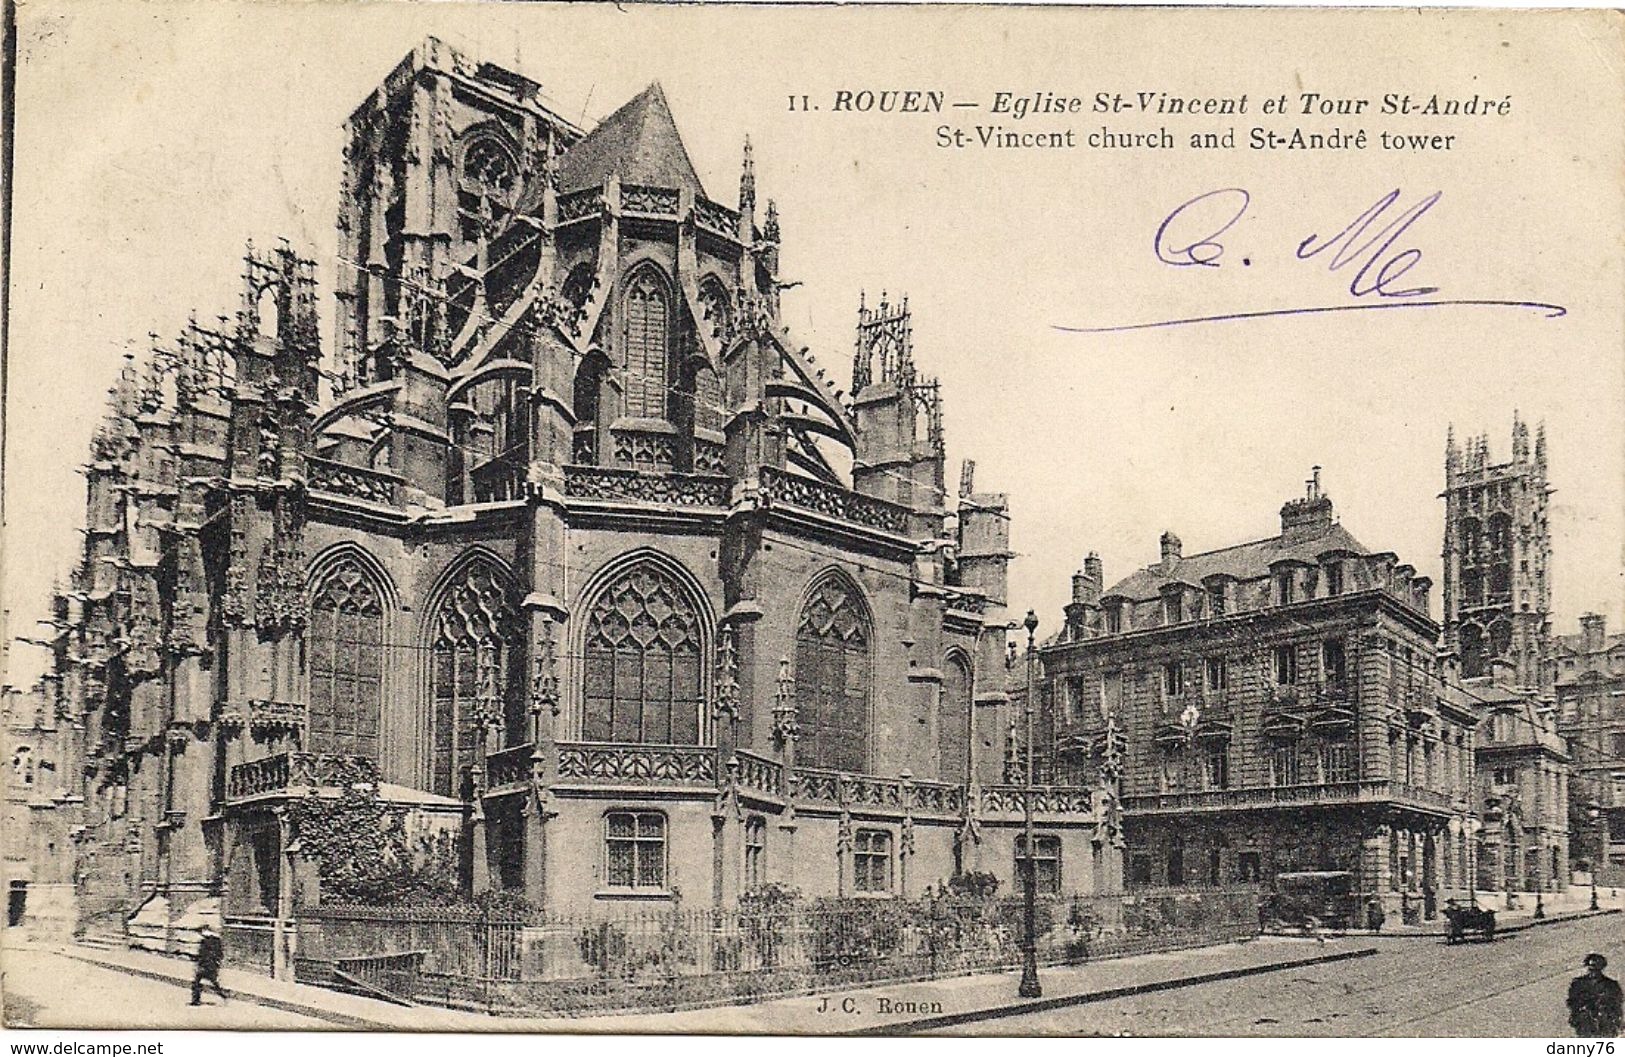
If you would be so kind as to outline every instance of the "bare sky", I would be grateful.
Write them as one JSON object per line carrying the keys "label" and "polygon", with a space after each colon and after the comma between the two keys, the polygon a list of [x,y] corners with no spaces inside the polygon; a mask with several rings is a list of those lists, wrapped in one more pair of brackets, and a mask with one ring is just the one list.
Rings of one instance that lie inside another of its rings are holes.
{"label": "bare sky", "polygon": [[[1444,433],[1489,431],[1494,456],[1507,457],[1513,409],[1549,427],[1557,630],[1594,609],[1621,625],[1625,482],[1622,83],[1619,18],[1605,13],[980,10],[566,8],[526,5],[25,3],[21,5],[5,600],[21,633],[77,552],[84,505],[78,468],[127,344],[235,309],[242,242],[283,237],[318,260],[325,293],[331,293],[342,119],[425,34],[536,78],[563,115],[589,125],[653,80],[661,80],[711,198],[734,202],[742,137],[755,141],[760,195],[777,199],[784,223],[785,318],[844,385],[859,289],[910,294],[920,368],[943,378],[953,482],[962,457],[976,459],[978,490],[1009,492],[1014,518],[1013,609],[1037,608],[1046,635],[1058,625],[1071,573],[1090,549],[1104,556],[1108,583],[1155,559],[1162,530],[1179,532],[1189,553],[1268,535],[1314,463],[1351,532],[1439,579]],[[1440,297],[1541,300],[1568,306],[1562,320],[1511,309],[1457,308],[1279,318],[1089,336],[1053,328],[1349,302],[1350,274],[1293,255],[1308,234],[1331,236],[1395,188],[1403,205],[1443,192],[1394,248],[1422,251],[1406,282],[1440,286]],[[1489,119],[1302,118],[1300,127],[1455,133],[1450,150],[1256,151],[1245,146],[1251,126],[1293,127],[1257,112],[1266,96],[1304,92],[1377,98],[1387,92],[1511,98],[1511,114]],[[1240,145],[1220,152],[939,149],[942,123],[1074,132],[1219,129],[1235,124]],[[1251,192],[1221,268],[1169,267],[1152,253],[1156,227],[1182,201],[1223,186]],[[1087,113],[1096,92],[1250,97],[1248,116],[1205,119]],[[937,89],[982,109],[918,115],[832,113],[837,89]],[[995,91],[1083,96],[1086,112],[1061,118],[988,114]],[[32,677],[39,650],[16,652],[12,682]],[[791,114],[786,97],[806,93],[821,111]]]}

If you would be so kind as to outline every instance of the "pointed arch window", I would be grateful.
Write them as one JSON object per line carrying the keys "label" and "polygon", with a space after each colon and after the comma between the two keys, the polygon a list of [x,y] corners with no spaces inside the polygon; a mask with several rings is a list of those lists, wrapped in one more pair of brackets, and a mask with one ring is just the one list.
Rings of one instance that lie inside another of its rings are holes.
{"label": "pointed arch window", "polygon": [[699,744],[704,701],[704,658],[707,639],[700,612],[688,590],[669,572],[650,562],[640,562],[620,575],[601,591],[588,610],[584,646],[583,736],[586,740],[654,744]]}
{"label": "pointed arch window", "polygon": [[939,779],[946,782],[962,783],[968,781],[971,701],[971,674],[969,666],[961,656],[955,654],[948,658],[944,668],[938,734],[939,756]]}
{"label": "pointed arch window", "polygon": [[312,597],[307,638],[309,687],[306,747],[309,751],[360,755],[376,762],[379,756],[383,669],[383,609],[380,592],[368,575],[353,560],[345,560],[327,575]]}
{"label": "pointed arch window", "polygon": [[[432,759],[431,774],[433,792],[447,796],[463,796],[462,776],[474,762],[482,723],[496,725],[510,745],[525,741],[522,667],[515,658],[520,644],[520,624],[511,592],[499,571],[488,562],[476,561],[467,566],[446,591],[432,618],[430,673]],[[502,746],[488,743],[488,751]]]}
{"label": "pointed arch window", "polygon": [[870,731],[869,714],[871,680],[870,628],[867,612],[855,587],[841,577],[829,577],[816,586],[803,609],[798,624],[795,665],[795,688],[801,734],[799,756],[810,767],[859,772],[865,771]]}
{"label": "pointed arch window", "polygon": [[653,268],[645,267],[635,274],[627,289],[625,306],[626,413],[635,417],[666,419],[671,305],[669,290],[662,278]]}

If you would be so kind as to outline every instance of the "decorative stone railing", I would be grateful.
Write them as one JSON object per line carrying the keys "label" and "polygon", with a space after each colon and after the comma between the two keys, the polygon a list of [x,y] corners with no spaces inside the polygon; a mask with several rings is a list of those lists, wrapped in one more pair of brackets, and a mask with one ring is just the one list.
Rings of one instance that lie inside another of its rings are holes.
{"label": "decorative stone railing", "polygon": [[623,185],[621,189],[621,208],[623,212],[663,216],[676,216],[679,208],[679,193],[673,189],[634,185]]}
{"label": "decorative stone railing", "polygon": [[[1049,786],[1033,786],[1031,792],[1033,812],[1047,814],[1070,813],[1088,814],[1093,808],[1093,790],[1081,787]],[[984,786],[980,791],[980,806],[984,814],[1023,812],[1027,790],[1024,786],[1004,785]]]}
{"label": "decorative stone railing", "polygon": [[340,463],[313,456],[306,458],[307,474],[307,485],[310,489],[386,505],[397,505],[401,478],[393,474],[369,468]]}
{"label": "decorative stone railing", "polygon": [[533,744],[527,743],[506,748],[489,754],[486,759],[486,787],[491,790],[527,784],[530,780]]}
{"label": "decorative stone railing", "polygon": [[330,787],[345,787],[359,783],[377,783],[378,774],[375,762],[366,757],[352,755],[296,751],[283,753],[233,766],[227,780],[227,797],[231,800],[298,789]]}
{"label": "decorative stone railing", "polygon": [[475,502],[499,502],[523,498],[526,470],[524,466],[500,458],[486,463],[474,469],[470,475]]}
{"label": "decorative stone railing", "polygon": [[846,521],[898,535],[907,535],[910,510],[906,507],[848,490],[828,483],[789,474],[771,467],[760,467],[759,474],[762,495],[771,501],[815,512]]}
{"label": "decorative stone railing", "polygon": [[913,809],[928,814],[961,815],[965,807],[965,787],[954,784],[917,780],[912,783],[911,793]]}
{"label": "decorative stone railing", "polygon": [[946,609],[979,615],[985,613],[989,601],[982,595],[963,593],[949,589],[946,598]]}
{"label": "decorative stone railing", "polygon": [[1431,789],[1404,783],[1391,783],[1389,789],[1395,799],[1405,800],[1444,810],[1451,810],[1456,799],[1450,792]]}
{"label": "decorative stone railing", "polygon": [[1127,795],[1122,798],[1124,810],[1132,812],[1160,812],[1212,811],[1286,804],[1308,805],[1325,803],[1370,802],[1401,800],[1442,810],[1451,810],[1452,798],[1449,793],[1378,779],[1346,782],[1312,783],[1252,788],[1171,792]]}
{"label": "decorative stone railing", "polygon": [[756,755],[747,751],[739,750],[733,756],[738,762],[738,782],[742,788],[777,797],[784,796],[784,774],[782,764]]}
{"label": "decorative stone railing", "polygon": [[587,219],[598,215],[602,208],[602,197],[600,188],[587,188],[582,190],[559,196],[557,200],[557,215],[559,223],[566,224]]}
{"label": "decorative stone railing", "polygon": [[255,699],[226,707],[219,716],[219,724],[224,728],[247,728],[256,733],[296,733],[304,728],[306,717],[305,705],[298,703]]}
{"label": "decorative stone railing", "polygon": [[731,482],[724,476],[666,473],[648,473],[637,470],[584,466],[567,466],[564,472],[564,494],[577,498],[650,503],[679,506],[727,507]]}
{"label": "decorative stone railing", "polygon": [[670,430],[628,428],[622,427],[611,430],[612,460],[615,465],[643,470],[670,471],[676,464],[676,438]]}
{"label": "decorative stone railing", "polygon": [[694,206],[695,221],[698,227],[737,241],[739,216],[736,211],[701,197],[697,197]]}
{"label": "decorative stone railing", "polygon": [[852,807],[862,806],[901,809],[903,805],[903,784],[900,779],[890,779],[809,768],[805,769],[798,768],[794,774],[791,793],[794,799],[818,803],[840,804]]}
{"label": "decorative stone railing", "polygon": [[575,782],[640,785],[679,785],[712,787],[716,785],[716,750],[709,746],[657,746],[580,743],[559,743],[558,774],[561,782]]}
{"label": "decorative stone railing", "polygon": [[723,474],[725,469],[725,445],[718,442],[696,438],[694,445],[694,468],[697,473],[708,474]]}

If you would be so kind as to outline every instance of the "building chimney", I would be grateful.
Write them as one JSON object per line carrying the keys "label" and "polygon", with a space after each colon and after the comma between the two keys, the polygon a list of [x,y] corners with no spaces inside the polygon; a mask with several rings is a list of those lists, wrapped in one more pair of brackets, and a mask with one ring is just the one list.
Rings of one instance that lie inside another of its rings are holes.
{"label": "building chimney", "polygon": [[1281,508],[1282,535],[1289,540],[1301,540],[1312,539],[1329,530],[1333,523],[1333,506],[1329,496],[1322,491],[1320,476],[1321,466],[1312,467],[1312,476],[1306,482],[1304,499],[1290,501]]}
{"label": "building chimney", "polygon": [[1103,567],[1097,553],[1091,552],[1085,560],[1081,569],[1072,575],[1072,601],[1065,608],[1069,639],[1076,640],[1084,638],[1095,623],[1103,587]]}
{"label": "building chimney", "polygon": [[1180,560],[1182,556],[1182,540],[1170,530],[1162,534],[1160,541],[1161,560],[1164,566],[1170,566]]}
{"label": "building chimney", "polygon": [[1600,652],[1606,647],[1606,615],[1595,613],[1585,613],[1580,618],[1585,652],[1590,653]]}

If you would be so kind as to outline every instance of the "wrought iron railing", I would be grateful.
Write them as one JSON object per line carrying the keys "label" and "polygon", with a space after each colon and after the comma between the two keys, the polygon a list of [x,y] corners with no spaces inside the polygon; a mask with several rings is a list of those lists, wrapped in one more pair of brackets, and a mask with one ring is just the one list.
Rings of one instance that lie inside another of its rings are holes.
{"label": "wrought iron railing", "polygon": [[771,501],[807,510],[868,527],[900,535],[907,535],[910,511],[904,506],[858,493],[829,483],[789,474],[771,467],[761,467],[758,473],[762,494]]}
{"label": "wrought iron railing", "polygon": [[228,776],[227,797],[233,800],[287,790],[317,787],[341,787],[361,783],[375,783],[379,780],[376,763],[368,757],[345,754],[291,751],[233,766]]}
{"label": "wrought iron railing", "polygon": [[307,485],[310,489],[386,505],[398,505],[401,478],[391,473],[370,468],[341,463],[309,455],[306,460]]}
{"label": "wrought iron railing", "polygon": [[[939,893],[922,898],[795,901],[721,909],[680,907],[615,914],[506,913],[459,907],[371,907],[324,904],[300,913],[298,978],[343,987],[335,971],[416,1003],[516,1013],[589,1014],[741,1003],[819,990],[963,975],[1019,965],[1024,910],[1018,898],[967,899]],[[1114,895],[1040,897],[1034,912],[1037,958],[1044,964],[1066,964],[1245,939],[1259,933],[1258,889],[1163,889]]]}
{"label": "wrought iron railing", "polygon": [[727,477],[669,473],[648,473],[636,470],[587,466],[567,466],[564,475],[564,493],[570,497],[617,501],[640,502],[680,506],[724,507],[728,505],[730,482]]}

